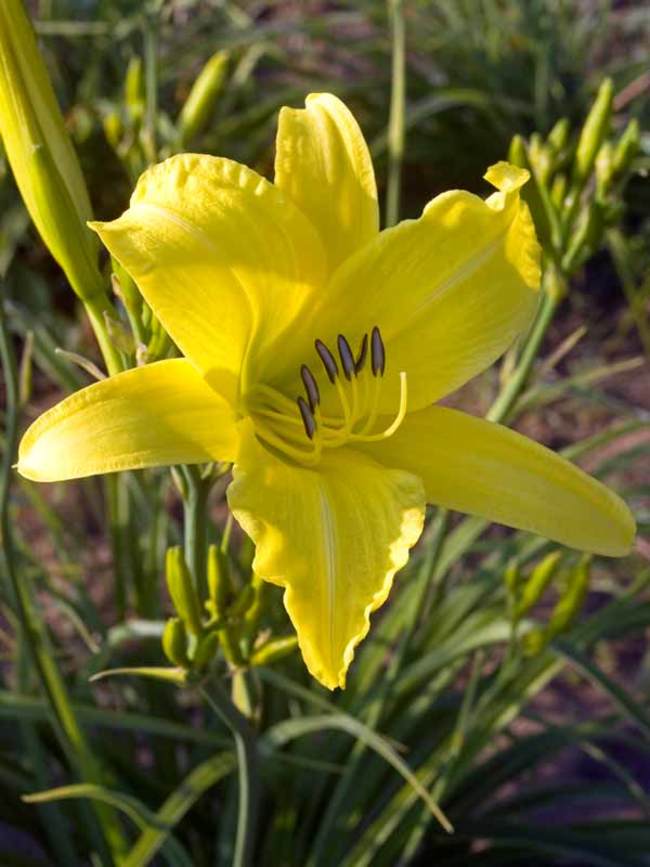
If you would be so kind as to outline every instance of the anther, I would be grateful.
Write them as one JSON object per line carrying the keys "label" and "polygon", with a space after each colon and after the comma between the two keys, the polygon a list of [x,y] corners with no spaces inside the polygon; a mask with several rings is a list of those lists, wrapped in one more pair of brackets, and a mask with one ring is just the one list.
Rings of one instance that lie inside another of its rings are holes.
{"label": "anther", "polygon": [[342,367],[347,380],[350,381],[355,371],[355,360],[350,346],[345,337],[340,333],[337,338],[337,345]]}
{"label": "anther", "polygon": [[300,374],[307,396],[310,410],[313,414],[320,402],[320,392],[315,378],[308,366],[303,364],[300,369]]}
{"label": "anther", "polygon": [[366,360],[368,347],[368,336],[366,332],[363,337],[357,357],[355,363],[355,372],[356,374],[360,373],[364,366]]}
{"label": "anther", "polygon": [[309,439],[312,440],[316,431],[316,423],[312,414],[310,407],[302,396],[297,397],[297,403],[306,434]]}
{"label": "anther", "polygon": [[334,357],[328,348],[320,339],[315,339],[315,348],[322,362],[328,377],[331,383],[334,384],[339,372],[337,363]]}
{"label": "anther", "polygon": [[374,326],[371,333],[371,368],[374,376],[383,376],[385,369],[385,365],[386,359],[384,346],[378,326]]}

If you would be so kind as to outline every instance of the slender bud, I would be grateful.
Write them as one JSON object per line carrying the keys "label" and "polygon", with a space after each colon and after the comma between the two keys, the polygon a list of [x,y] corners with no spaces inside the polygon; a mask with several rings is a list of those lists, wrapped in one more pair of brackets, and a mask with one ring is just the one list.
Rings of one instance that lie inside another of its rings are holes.
{"label": "slender bud", "polygon": [[19,367],[19,405],[24,406],[29,402],[32,392],[33,348],[34,350],[34,332],[30,329],[25,336],[24,344]]}
{"label": "slender bud", "polygon": [[528,152],[529,161],[532,169],[539,184],[545,185],[549,179],[552,168],[552,152],[548,145],[545,143],[539,133],[534,133],[531,137]]}
{"label": "slender bud", "polygon": [[251,666],[267,666],[291,654],[298,646],[296,636],[288,636],[270,640],[254,651],[250,659]]}
{"label": "slender bud", "polygon": [[200,607],[192,578],[186,563],[182,549],[177,546],[168,549],[166,559],[166,576],[169,592],[176,611],[190,633],[197,635],[201,634],[203,630]]}
{"label": "slender bud", "polygon": [[527,168],[529,167],[525,143],[523,137],[517,133],[511,140],[508,152],[508,162],[521,168]]}
{"label": "slender bud", "polygon": [[558,635],[569,628],[581,610],[589,588],[590,570],[590,558],[586,555],[569,574],[567,586],[555,605],[547,625],[535,627],[523,637],[523,652],[529,656],[537,655]]}
{"label": "slender bud", "polygon": [[86,225],[92,214],[85,184],[30,23],[21,0],[3,0],[0,4],[0,129],[6,153],[25,204],[43,240],[66,274],[76,294],[85,302],[107,297],[97,265],[97,239]]}
{"label": "slender bud", "polygon": [[632,161],[638,153],[640,148],[640,133],[638,121],[635,119],[631,119],[616,145],[613,158],[615,175],[620,175],[627,171]]}
{"label": "slender bud", "polygon": [[142,296],[132,278],[116,259],[112,259],[113,277],[112,284],[115,294],[119,296],[123,302],[125,307],[130,314],[134,316],[140,317],[142,312],[143,302]]}
{"label": "slender bud", "polygon": [[592,170],[598,152],[609,131],[613,99],[613,85],[611,79],[606,78],[602,83],[592,107],[587,117],[580,135],[575,157],[574,170],[574,180],[581,184],[585,182]]}
{"label": "slender bud", "polygon": [[546,556],[536,565],[524,587],[516,608],[516,616],[518,620],[527,614],[530,610],[539,600],[555,574],[562,555],[562,551],[555,551]]}
{"label": "slender bud", "polygon": [[562,260],[562,268],[565,274],[571,275],[583,262],[588,254],[596,249],[601,240],[603,228],[603,209],[596,200],[587,205],[578,218],[577,226],[569,242],[568,248]]}
{"label": "slender bud", "polygon": [[230,586],[227,558],[223,554],[218,545],[210,545],[208,550],[207,567],[207,574],[208,588],[211,612],[214,617],[220,619],[225,615]]}
{"label": "slender bud", "polygon": [[196,670],[201,671],[208,667],[213,660],[219,648],[219,635],[216,631],[212,631],[200,639],[196,648],[192,662],[192,665]]}
{"label": "slender bud", "polygon": [[142,65],[142,59],[138,56],[132,56],[129,61],[124,83],[124,98],[128,113],[131,118],[135,123],[139,123],[142,119],[144,114],[145,104],[144,87]]}
{"label": "slender bud", "polygon": [[163,651],[170,662],[178,666],[185,668],[189,667],[189,661],[187,653],[187,634],[183,622],[178,618],[171,618],[166,623],[163,631],[162,640],[162,645]]}
{"label": "slender bud", "polygon": [[555,124],[547,136],[547,142],[557,156],[566,148],[569,140],[570,126],[568,118],[560,118]]}
{"label": "slender bud", "polygon": [[228,54],[224,51],[218,51],[207,62],[196,79],[184,104],[179,117],[178,126],[182,144],[186,145],[205,129],[213,112],[224,83],[228,62]]}
{"label": "slender bud", "polygon": [[580,612],[589,588],[590,574],[590,560],[589,556],[584,556],[570,574],[568,580],[568,585],[556,604],[551,615],[548,626],[548,638],[551,639],[562,632],[566,631],[571,625]]}
{"label": "slender bud", "polygon": [[614,177],[615,170],[614,165],[614,148],[611,142],[606,141],[601,146],[596,157],[595,165],[596,181],[596,197],[599,199],[604,199],[608,192]]}
{"label": "slender bud", "polygon": [[563,173],[558,173],[554,177],[550,192],[550,196],[551,202],[558,212],[562,211],[567,190],[567,176]]}
{"label": "slender bud", "polygon": [[123,125],[119,113],[115,111],[111,111],[103,117],[102,123],[105,135],[108,142],[115,151],[119,148],[123,133]]}
{"label": "slender bud", "polygon": [[513,597],[517,594],[521,580],[521,576],[519,566],[517,560],[513,559],[508,563],[504,572],[504,581],[506,589],[509,595]]}

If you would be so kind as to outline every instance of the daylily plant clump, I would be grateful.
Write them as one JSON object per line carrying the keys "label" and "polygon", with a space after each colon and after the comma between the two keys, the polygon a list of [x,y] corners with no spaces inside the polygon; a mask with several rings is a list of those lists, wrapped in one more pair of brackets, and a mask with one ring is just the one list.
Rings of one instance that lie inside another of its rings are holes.
{"label": "daylily plant clump", "polygon": [[227,499],[235,518],[256,544],[254,572],[285,589],[285,603],[310,673],[328,687],[343,686],[356,646],[368,632],[370,616],[387,598],[394,578],[421,534],[427,502],[544,535],[577,549],[617,557],[629,552],[635,527],[628,508],[616,495],[556,454],[506,428],[435,403],[492,364],[528,326],[537,309],[540,280],[540,250],[528,209],[519,196],[529,173],[503,162],[491,167],[485,177],[497,190],[485,200],[463,191],[449,191],[430,201],[419,218],[380,232],[376,185],[368,149],[355,119],[339,99],[327,93],[308,96],[305,110],[281,109],[273,183],[232,160],[196,154],[177,155],[143,173],[125,214],[110,223],[91,223],[114,258],[127,270],[183,355],[123,372],[79,391],[44,414],[27,430],[20,447],[18,471],[32,480],[53,481],[151,466],[225,461],[234,463]]}

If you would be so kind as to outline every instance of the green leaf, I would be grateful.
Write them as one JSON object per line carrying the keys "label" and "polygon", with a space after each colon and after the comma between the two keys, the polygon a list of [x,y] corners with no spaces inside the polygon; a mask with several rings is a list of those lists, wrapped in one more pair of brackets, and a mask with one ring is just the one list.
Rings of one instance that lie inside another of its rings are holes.
{"label": "green leaf", "polygon": [[222,752],[200,764],[190,773],[167,799],[155,815],[155,824],[150,822],[123,862],[122,867],[140,867],[149,863],[165,843],[171,831],[198,799],[212,786],[232,772],[237,766],[236,758],[232,752]]}
{"label": "green leaf", "polygon": [[378,754],[400,774],[420,799],[424,802],[431,813],[448,833],[452,833],[453,829],[449,821],[413,772],[386,739],[382,737],[351,717],[343,715],[325,715],[286,720],[272,726],[265,734],[263,739],[268,746],[276,749],[296,738],[330,729],[344,731],[363,743]]}
{"label": "green leaf", "polygon": [[92,682],[108,677],[117,676],[133,676],[150,678],[174,684],[177,686],[185,686],[188,681],[188,673],[182,669],[178,668],[156,667],[122,667],[98,672],[88,679]]}

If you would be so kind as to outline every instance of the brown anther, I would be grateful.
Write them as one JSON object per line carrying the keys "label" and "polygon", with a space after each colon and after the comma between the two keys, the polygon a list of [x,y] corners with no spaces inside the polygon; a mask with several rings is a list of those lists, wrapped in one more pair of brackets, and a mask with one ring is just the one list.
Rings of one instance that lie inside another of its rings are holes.
{"label": "brown anther", "polygon": [[320,402],[320,393],[316,379],[307,365],[303,364],[300,369],[300,374],[307,396],[310,410],[313,414]]}
{"label": "brown anther", "polygon": [[350,381],[355,371],[355,363],[353,354],[350,346],[345,337],[340,333],[337,338],[337,345],[340,359],[344,374],[347,380]]}
{"label": "brown anther", "polygon": [[386,357],[384,344],[378,327],[374,326],[371,333],[371,368],[374,376],[383,376],[385,369]]}
{"label": "brown anther", "polygon": [[297,397],[297,403],[305,431],[308,438],[312,440],[316,431],[316,423],[312,414],[310,407],[302,396]]}
{"label": "brown anther", "polygon": [[356,374],[360,373],[364,366],[366,360],[368,347],[368,336],[366,332],[363,336],[359,351],[355,363],[355,372]]}
{"label": "brown anther", "polygon": [[333,385],[339,373],[338,366],[334,357],[328,348],[320,339],[315,339],[315,348],[322,362],[328,377]]}

